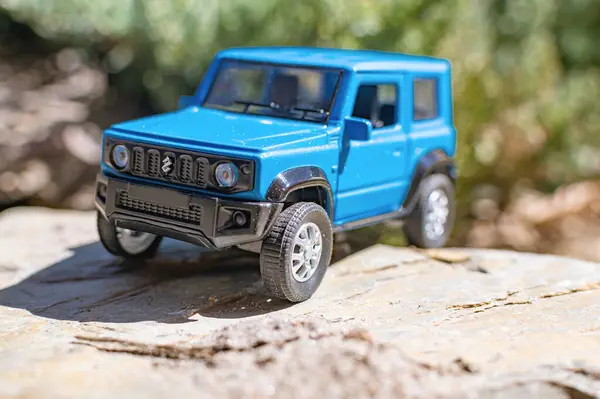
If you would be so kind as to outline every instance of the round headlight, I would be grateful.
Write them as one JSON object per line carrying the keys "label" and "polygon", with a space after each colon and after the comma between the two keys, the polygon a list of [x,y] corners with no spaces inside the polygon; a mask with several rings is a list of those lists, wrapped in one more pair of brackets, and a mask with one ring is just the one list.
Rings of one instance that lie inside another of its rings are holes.
{"label": "round headlight", "polygon": [[219,186],[223,188],[230,188],[234,186],[237,182],[238,176],[238,172],[237,168],[233,163],[229,162],[223,162],[219,163],[215,169],[215,179]]}
{"label": "round headlight", "polygon": [[112,161],[115,166],[120,169],[124,169],[128,165],[129,161],[129,152],[126,146],[122,144],[117,144],[119,145],[114,146],[112,152]]}

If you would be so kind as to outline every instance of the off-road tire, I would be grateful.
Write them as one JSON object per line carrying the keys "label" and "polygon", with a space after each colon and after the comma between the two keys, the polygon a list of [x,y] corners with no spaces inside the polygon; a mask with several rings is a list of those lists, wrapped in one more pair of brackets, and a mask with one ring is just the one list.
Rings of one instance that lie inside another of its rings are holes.
{"label": "off-road tire", "polygon": [[[288,300],[292,302],[300,302],[309,299],[315,292],[321,283],[330,263],[333,243],[332,228],[330,220],[324,209],[317,204],[308,202],[299,202],[286,209],[279,215],[263,243],[260,255],[260,267],[263,283],[267,293],[275,297]],[[314,274],[307,281],[301,282],[297,281],[292,275],[291,258],[295,236],[301,227],[307,223],[315,223],[321,232],[322,244],[321,256]]]}
{"label": "off-road tire", "polygon": [[107,251],[113,255],[132,260],[138,260],[149,259],[155,256],[156,254],[162,238],[161,236],[156,236],[154,240],[148,248],[142,252],[134,254],[130,253],[123,248],[118,239],[117,236],[116,226],[115,226],[107,220],[98,212],[97,217],[97,227],[100,240]]}
{"label": "off-road tire", "polygon": [[[443,247],[446,243],[451,233],[455,217],[455,189],[452,181],[447,175],[437,173],[427,176],[420,185],[416,204],[413,210],[404,221],[403,230],[409,244],[422,248],[436,248]],[[446,193],[448,200],[448,207],[449,213],[445,225],[443,234],[438,238],[434,240],[430,239],[425,233],[425,208],[428,199],[433,190],[442,190]]]}

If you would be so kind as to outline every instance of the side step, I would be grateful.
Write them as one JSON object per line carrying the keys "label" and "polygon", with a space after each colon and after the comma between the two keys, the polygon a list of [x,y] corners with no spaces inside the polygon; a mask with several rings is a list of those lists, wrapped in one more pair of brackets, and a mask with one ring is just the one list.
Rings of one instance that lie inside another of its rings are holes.
{"label": "side step", "polygon": [[334,227],[333,230],[334,233],[353,230],[373,225],[387,220],[403,218],[410,214],[406,208],[400,208],[399,210],[375,216],[350,222]]}

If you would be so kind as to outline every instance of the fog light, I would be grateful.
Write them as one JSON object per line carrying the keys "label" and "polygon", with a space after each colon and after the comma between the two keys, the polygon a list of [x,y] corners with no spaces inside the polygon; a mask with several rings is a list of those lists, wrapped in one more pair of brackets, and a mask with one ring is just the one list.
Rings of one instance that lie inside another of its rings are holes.
{"label": "fog light", "polygon": [[247,217],[245,213],[241,211],[236,211],[233,215],[233,219],[234,223],[238,226],[244,226],[247,222]]}

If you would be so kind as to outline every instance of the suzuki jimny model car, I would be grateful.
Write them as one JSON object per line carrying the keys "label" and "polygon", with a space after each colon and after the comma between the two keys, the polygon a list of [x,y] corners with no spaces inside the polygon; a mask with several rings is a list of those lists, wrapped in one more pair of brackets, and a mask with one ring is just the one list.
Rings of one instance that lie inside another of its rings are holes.
{"label": "suzuki jimny model car", "polygon": [[320,285],[331,259],[333,234],[394,218],[404,219],[404,232],[410,244],[424,248],[444,246],[453,225],[456,171],[454,163],[456,133],[453,124],[450,62],[430,57],[373,51],[310,48],[273,47],[228,49],[217,53],[194,95],[181,98],[179,110],[113,125],[104,132],[101,170],[97,182],[98,231],[102,242],[110,253],[127,258],[147,258],[154,255],[163,236],[189,242],[211,249],[235,247],[260,253],[260,268],[265,288],[271,295],[296,302],[308,299]]}

